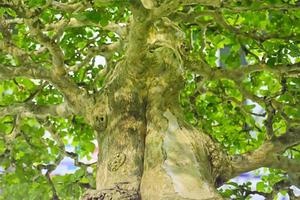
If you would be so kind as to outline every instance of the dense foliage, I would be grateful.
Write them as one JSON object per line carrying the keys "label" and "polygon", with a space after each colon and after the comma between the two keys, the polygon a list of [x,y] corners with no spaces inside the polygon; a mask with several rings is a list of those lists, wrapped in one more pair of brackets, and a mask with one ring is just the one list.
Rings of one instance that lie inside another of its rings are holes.
{"label": "dense foliage", "polygon": [[[44,37],[39,37],[33,30],[41,30],[45,37],[57,42],[64,54],[64,61],[70,78],[82,91],[91,95],[101,91],[107,68],[113,68],[123,57],[126,46],[107,53],[103,47],[126,38],[126,28],[132,14],[127,1],[117,1],[107,4],[100,1],[61,0],[57,1],[39,0],[29,0],[21,1],[12,1],[0,1],[0,168],[0,199],[50,199],[56,196],[60,199],[78,199],[86,189],[95,187],[95,170],[96,164],[82,161],[92,159],[92,153],[96,151],[94,131],[81,116],[71,115],[60,117],[43,113],[43,109],[59,105],[64,103],[63,93],[47,79],[29,78],[21,73],[14,76],[14,70],[2,74],[1,70],[28,67],[34,63],[34,67],[50,69],[52,64],[49,60],[51,56],[43,42]],[[185,76],[185,89],[181,92],[180,101],[189,122],[209,134],[222,145],[223,149],[229,154],[240,154],[256,149],[265,141],[284,134],[291,126],[300,126],[300,64],[300,13],[299,1],[294,0],[283,0],[243,1],[224,1],[220,8],[198,5],[181,6],[177,13],[168,16],[170,20],[174,21],[174,25],[185,33],[184,47],[187,61],[198,61],[211,68],[214,73],[192,67],[187,68]],[[291,182],[291,177],[284,171],[266,168],[259,171],[261,180],[251,187],[251,183],[237,184],[229,181],[226,187],[221,187],[220,192],[226,197],[237,199],[250,199],[253,193],[276,199],[279,194],[294,196],[290,186],[299,182]],[[62,174],[53,173],[65,157],[73,158],[76,169],[74,173]],[[288,149],[285,153],[288,158],[300,159],[300,145]],[[124,29],[114,29],[111,24],[120,24]],[[107,61],[101,61],[105,57]]]}

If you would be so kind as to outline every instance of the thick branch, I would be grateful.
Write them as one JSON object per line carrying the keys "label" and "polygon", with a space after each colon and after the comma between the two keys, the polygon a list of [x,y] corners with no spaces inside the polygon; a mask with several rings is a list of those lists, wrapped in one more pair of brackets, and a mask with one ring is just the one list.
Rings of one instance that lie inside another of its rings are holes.
{"label": "thick branch", "polygon": [[49,105],[45,106],[37,105],[33,103],[17,103],[19,104],[14,104],[9,106],[1,107],[0,108],[0,116],[21,114],[22,117],[32,117],[43,118],[43,119],[50,115],[64,117],[68,117],[66,116],[72,115],[73,111],[67,104],[68,103],[64,103],[57,105]]}
{"label": "thick branch", "polygon": [[57,43],[41,32],[38,28],[34,26],[32,21],[26,19],[26,22],[31,29],[31,33],[39,43],[45,46],[49,51],[52,57],[53,70],[51,70],[51,81],[63,94],[66,99],[73,107],[77,113],[84,114],[85,110],[87,104],[91,103],[91,99],[85,94],[83,92],[71,79],[67,77],[66,70],[64,66],[64,55],[62,50]]}
{"label": "thick branch", "polygon": [[52,1],[52,4],[51,5],[55,8],[61,10],[65,12],[72,13],[80,11],[85,9],[88,8],[88,5],[84,5],[85,1],[82,2],[82,1],[75,3],[71,4],[73,3],[64,3],[56,1]]}
{"label": "thick branch", "polygon": [[277,168],[282,169],[288,172],[300,172],[300,162],[295,160],[289,159],[280,155],[282,153],[288,148],[300,144],[300,126],[298,127],[291,128],[283,135],[266,142],[260,147],[256,150],[242,155],[236,156],[232,159],[230,165],[232,169],[231,177],[226,178],[231,178],[236,176],[241,173],[246,172],[262,167],[266,167]]}
{"label": "thick branch", "polygon": [[79,27],[92,26],[101,28],[104,30],[115,32],[119,35],[122,36],[124,36],[126,31],[126,26],[118,25],[120,24],[110,23],[105,26],[100,25],[102,24],[97,23],[87,20],[80,20],[75,18],[72,18],[68,19],[62,19],[59,21],[58,22],[47,25],[46,24],[45,30],[49,31],[50,30],[56,30],[54,31],[60,30],[66,28],[75,28]]}
{"label": "thick branch", "polygon": [[243,66],[239,68],[235,69],[213,68],[204,63],[191,62],[187,62],[186,64],[187,68],[206,77],[208,79],[216,79],[225,78],[232,79],[237,81],[241,80],[247,76],[248,74],[261,71],[268,71],[279,75],[284,74],[289,74],[300,73],[300,63],[291,64],[283,65],[285,64],[276,65],[272,67],[268,66],[265,64],[258,64]]}
{"label": "thick branch", "polygon": [[51,78],[50,72],[46,69],[42,67],[37,67],[34,65],[28,66],[30,65],[25,65],[21,67],[17,67],[5,65],[0,64],[0,80],[9,79],[16,78],[14,77],[21,76],[33,79],[39,79],[48,80],[52,83]]}
{"label": "thick branch", "polygon": [[53,76],[50,71],[44,68],[40,67],[27,66],[21,67],[17,67],[2,65],[0,65],[0,80],[9,79],[16,78],[14,77],[21,76],[33,79],[39,79],[46,80],[50,82],[56,86],[63,94],[66,99],[74,108],[76,113],[80,113],[81,112],[85,110],[80,106],[87,104],[89,99],[90,98],[85,98],[83,94],[82,96],[82,91],[70,80],[66,78],[57,76]]}
{"label": "thick branch", "polygon": [[299,6],[298,5],[284,4],[273,4],[260,6],[255,8],[250,6],[246,7],[232,6],[228,5],[225,3],[224,5],[223,3],[222,9],[227,10],[234,13],[239,13],[247,11],[258,11],[275,10],[282,10],[284,11],[289,10],[287,11],[295,10],[299,10]]}
{"label": "thick branch", "polygon": [[160,5],[160,2],[156,0],[141,0],[142,3],[144,7],[148,9],[152,9],[156,8],[161,10],[160,12],[160,14],[162,10],[168,10],[170,9],[166,9],[166,5],[172,6],[170,5],[173,4],[172,8],[174,9],[171,11],[176,11],[179,6],[182,5],[202,5],[218,7],[220,6],[220,0],[209,0],[211,1],[203,0],[178,0],[172,1],[169,3],[165,3],[165,2]]}

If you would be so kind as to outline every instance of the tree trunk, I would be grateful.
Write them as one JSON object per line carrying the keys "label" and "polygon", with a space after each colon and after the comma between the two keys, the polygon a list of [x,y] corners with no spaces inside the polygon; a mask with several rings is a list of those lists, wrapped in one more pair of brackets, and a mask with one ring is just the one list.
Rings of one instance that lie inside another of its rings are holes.
{"label": "tree trunk", "polygon": [[[214,182],[215,178],[212,171],[210,160],[208,144],[212,144],[209,137],[198,131],[185,122],[182,116],[178,100],[179,92],[183,85],[181,73],[167,64],[164,67],[160,66],[160,70],[149,83],[149,88],[146,114],[147,124],[147,130],[145,142],[144,165],[143,175],[141,185],[141,193],[142,199],[148,200],[155,199],[220,199],[214,186]],[[168,51],[165,48],[164,52]]]}
{"label": "tree trunk", "polygon": [[[219,161],[214,144],[208,136],[192,127],[184,121],[179,102],[179,93],[183,86],[183,74],[180,56],[176,48],[181,43],[177,41],[179,33],[168,26],[156,33],[150,32],[148,18],[139,12],[139,16],[133,19],[129,35],[129,45],[123,61],[115,68],[113,73],[107,80],[107,86],[103,92],[106,99],[98,106],[104,108],[105,117],[100,117],[100,121],[106,122],[105,131],[98,129],[99,156],[97,174],[97,191],[89,191],[83,196],[83,200],[98,199],[141,199],[145,200],[208,199],[222,199],[214,187],[218,176]],[[157,45],[157,38],[166,39]]]}
{"label": "tree trunk", "polygon": [[219,166],[214,166],[212,154],[213,154],[214,144],[209,137],[186,123],[183,119],[178,100],[179,92],[183,85],[181,73],[172,70],[171,66],[165,63],[164,67],[153,68],[140,77],[133,76],[123,71],[106,92],[107,104],[98,105],[101,106],[105,105],[105,117],[99,120],[107,123],[104,131],[99,130],[99,156],[97,174],[97,191],[88,191],[82,199],[141,199],[145,200],[174,199],[221,199],[215,188],[215,182],[218,175],[215,170]]}

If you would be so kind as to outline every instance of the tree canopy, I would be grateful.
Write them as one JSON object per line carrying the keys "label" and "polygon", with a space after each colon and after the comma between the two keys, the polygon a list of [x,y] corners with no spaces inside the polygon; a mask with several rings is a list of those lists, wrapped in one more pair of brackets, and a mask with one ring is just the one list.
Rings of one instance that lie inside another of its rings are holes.
{"label": "tree canopy", "polygon": [[[109,83],[107,77],[114,77],[114,69],[133,52],[144,51],[140,45],[141,38],[146,37],[148,42],[147,51],[162,46],[168,47],[169,53],[164,49],[159,53],[165,62],[173,62],[171,55],[181,54],[176,61],[183,75],[183,79],[178,81],[185,86],[179,97],[186,121],[213,138],[220,146],[224,153],[232,158],[234,172],[229,178],[264,166],[260,181],[253,185],[249,182],[240,185],[229,180],[219,191],[224,198],[249,199],[255,194],[261,195],[269,199],[277,199],[280,195],[296,198],[291,186],[300,186],[300,8],[300,2],[296,0],[263,0],[259,1],[245,0],[210,0],[162,0],[158,1],[144,0],[6,0],[0,0],[0,199],[78,199],[87,189],[96,187],[95,177],[97,164],[83,161],[92,159],[92,153],[97,151],[95,127],[100,129],[89,116],[94,112],[93,105],[100,103],[100,95]],[[130,26],[139,7],[151,12],[152,20],[147,31],[135,29]],[[73,158],[76,169],[74,173],[59,175],[53,173],[65,157]],[[157,41],[160,31],[168,34],[168,29],[177,31],[166,40]],[[136,67],[128,70],[140,70]]]}

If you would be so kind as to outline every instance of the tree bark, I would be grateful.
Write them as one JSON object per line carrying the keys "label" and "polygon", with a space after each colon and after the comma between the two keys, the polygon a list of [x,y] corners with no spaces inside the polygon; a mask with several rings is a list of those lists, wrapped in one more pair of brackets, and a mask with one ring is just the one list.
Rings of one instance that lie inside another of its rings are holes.
{"label": "tree bark", "polygon": [[[89,191],[83,198],[84,200],[95,199],[141,199],[145,200],[160,199],[221,199],[215,188],[215,183],[222,168],[215,163],[225,163],[220,158],[218,150],[214,151],[216,147],[212,139],[185,122],[178,101],[179,91],[183,86],[182,73],[164,60],[159,64],[153,65],[143,74],[129,74],[126,70],[120,71],[109,88],[106,89],[106,101],[100,107],[105,105],[105,117],[97,120],[106,122],[105,131],[98,130],[99,155],[97,174],[97,191]],[[129,68],[123,65],[122,69]]]}
{"label": "tree bark", "polygon": [[129,44],[123,61],[115,68],[113,73],[107,80],[103,94],[106,98],[98,107],[102,107],[102,112],[95,108],[94,113],[103,112],[102,117],[91,115],[108,125],[98,129],[99,156],[97,174],[97,191],[89,191],[83,196],[83,200],[98,199],[141,199],[145,200],[210,199],[222,199],[216,190],[215,183],[221,171],[218,163],[222,163],[217,148],[211,138],[194,128],[184,121],[183,113],[179,107],[179,93],[184,85],[181,55],[178,48],[181,44],[180,38],[182,33],[178,31],[175,25],[162,21],[155,25],[161,27],[157,30],[149,28],[153,16],[140,7],[132,12],[136,14],[131,23],[129,38]]}

